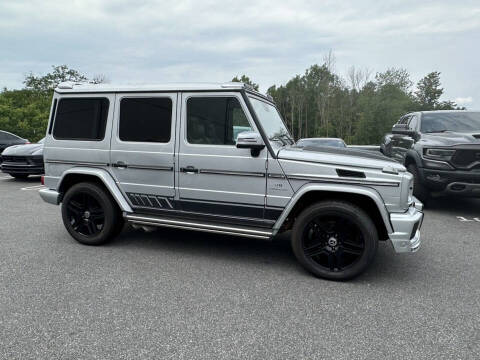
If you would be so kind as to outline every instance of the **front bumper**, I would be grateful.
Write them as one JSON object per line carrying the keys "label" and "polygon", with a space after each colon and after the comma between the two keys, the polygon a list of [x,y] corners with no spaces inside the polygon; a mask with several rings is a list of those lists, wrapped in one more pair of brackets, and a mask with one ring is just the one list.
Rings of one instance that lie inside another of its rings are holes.
{"label": "front bumper", "polygon": [[58,205],[60,201],[60,196],[58,192],[54,190],[48,189],[43,189],[39,191],[39,193],[40,197],[46,202],[51,204]]}
{"label": "front bumper", "polygon": [[409,208],[407,212],[398,214],[393,212],[390,216],[391,223],[393,228],[393,232],[389,234],[390,241],[392,242],[395,252],[400,253],[416,252],[420,248],[421,242],[420,229],[422,225],[424,215],[423,212],[423,204],[414,197],[414,203]]}
{"label": "front bumper", "polygon": [[18,157],[12,156],[8,156],[0,165],[2,172],[10,174],[20,174],[39,175],[44,174],[44,167],[43,158],[39,158],[30,156],[24,156]]}
{"label": "front bumper", "polygon": [[459,196],[480,197],[480,171],[476,170],[467,171],[457,170],[435,170],[424,168],[418,170],[420,170],[423,181],[427,188],[434,192],[442,193]]}

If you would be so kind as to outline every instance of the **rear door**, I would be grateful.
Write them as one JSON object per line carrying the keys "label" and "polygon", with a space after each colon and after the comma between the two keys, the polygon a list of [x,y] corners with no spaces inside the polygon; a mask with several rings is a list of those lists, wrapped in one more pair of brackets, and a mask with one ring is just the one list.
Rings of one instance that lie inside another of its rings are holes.
{"label": "rear door", "polygon": [[175,195],[174,159],[176,109],[177,101],[177,93],[137,93],[125,94],[116,94],[114,122],[111,144],[111,161],[113,174],[120,187],[130,202],[132,207],[139,210],[172,209],[172,201]]}

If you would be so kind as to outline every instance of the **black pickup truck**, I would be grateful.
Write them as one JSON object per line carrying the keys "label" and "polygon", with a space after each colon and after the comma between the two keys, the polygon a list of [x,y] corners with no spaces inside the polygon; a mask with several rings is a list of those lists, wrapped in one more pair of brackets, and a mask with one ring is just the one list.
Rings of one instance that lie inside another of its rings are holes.
{"label": "black pickup truck", "polygon": [[425,204],[432,194],[447,194],[461,196],[480,197],[480,112],[464,111],[428,111],[409,113],[401,117],[392,129],[392,133],[385,136],[381,145],[381,150],[383,154],[396,160],[405,165],[415,178],[414,195]]}

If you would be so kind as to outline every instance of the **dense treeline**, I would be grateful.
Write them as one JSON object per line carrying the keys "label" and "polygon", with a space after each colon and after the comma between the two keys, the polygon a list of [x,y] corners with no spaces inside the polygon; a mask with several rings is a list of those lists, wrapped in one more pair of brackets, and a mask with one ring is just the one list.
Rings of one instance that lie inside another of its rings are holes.
{"label": "dense treeline", "polygon": [[[290,130],[296,139],[304,137],[339,137],[352,144],[377,144],[400,116],[408,111],[457,108],[452,101],[439,101],[443,91],[441,87],[439,72],[432,72],[418,82],[415,92],[407,70],[393,68],[373,76],[369,70],[358,70],[352,67],[345,78],[333,72],[333,58],[330,54],[321,65],[313,65],[302,75],[297,75],[284,85],[270,87],[267,92],[274,98]],[[107,80],[100,74],[89,80],[77,71],[63,65],[53,67],[53,71],[43,76],[27,75],[24,82],[25,88],[20,90],[3,90],[0,94],[0,129],[15,133],[34,142],[44,136],[54,87],[61,81],[88,81],[99,83]],[[258,90],[258,84],[253,83],[247,76],[243,75],[232,80],[246,82]]]}

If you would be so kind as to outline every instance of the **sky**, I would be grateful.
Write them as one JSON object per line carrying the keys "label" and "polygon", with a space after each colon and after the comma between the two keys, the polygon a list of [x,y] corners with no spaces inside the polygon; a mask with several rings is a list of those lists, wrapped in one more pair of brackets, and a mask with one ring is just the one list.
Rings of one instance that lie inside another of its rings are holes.
{"label": "sky", "polygon": [[453,100],[469,109],[480,109],[480,1],[410,1],[342,0],[333,1],[287,0],[277,1],[251,0],[223,1],[88,0],[0,0],[0,87],[21,88],[25,75],[30,72],[40,75],[49,72],[52,65],[65,64],[90,77],[103,73],[111,83],[197,82],[224,82],[245,73],[265,91],[272,85],[283,84],[315,63],[321,64],[329,50],[335,55],[335,71],[344,77],[351,66],[371,71],[373,75],[390,67],[405,68],[415,83],[430,71],[440,71],[445,100]]}

